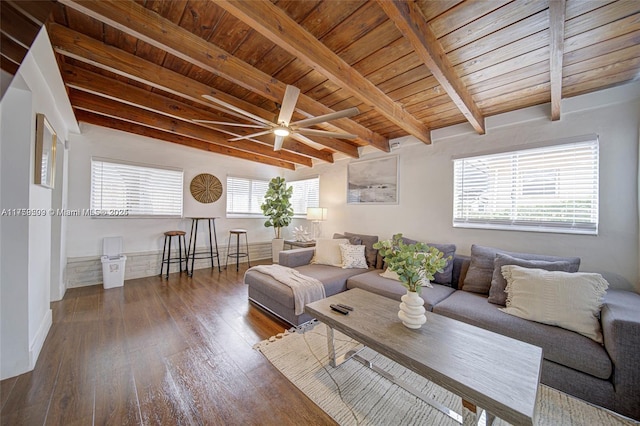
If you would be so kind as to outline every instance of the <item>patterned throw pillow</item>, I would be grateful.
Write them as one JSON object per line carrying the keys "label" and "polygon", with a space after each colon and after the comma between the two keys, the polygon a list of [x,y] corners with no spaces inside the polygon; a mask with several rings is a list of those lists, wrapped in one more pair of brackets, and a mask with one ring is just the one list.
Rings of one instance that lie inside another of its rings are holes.
{"label": "patterned throw pillow", "polygon": [[354,268],[367,268],[367,264],[365,256],[365,245],[340,244],[340,249],[342,257],[342,265],[341,265],[343,269]]}

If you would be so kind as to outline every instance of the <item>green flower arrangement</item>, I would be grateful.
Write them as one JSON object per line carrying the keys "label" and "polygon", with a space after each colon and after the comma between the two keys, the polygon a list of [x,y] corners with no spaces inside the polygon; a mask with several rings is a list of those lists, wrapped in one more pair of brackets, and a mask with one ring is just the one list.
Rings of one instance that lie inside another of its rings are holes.
{"label": "green flower arrangement", "polygon": [[395,234],[391,240],[379,241],[372,246],[378,250],[390,270],[395,272],[398,276],[402,285],[406,287],[409,291],[420,293],[423,285],[431,286],[429,282],[434,279],[435,273],[442,272],[447,264],[451,259],[451,255],[444,259],[444,254],[439,250],[424,243],[418,242],[414,244],[405,244],[402,239],[402,234]]}

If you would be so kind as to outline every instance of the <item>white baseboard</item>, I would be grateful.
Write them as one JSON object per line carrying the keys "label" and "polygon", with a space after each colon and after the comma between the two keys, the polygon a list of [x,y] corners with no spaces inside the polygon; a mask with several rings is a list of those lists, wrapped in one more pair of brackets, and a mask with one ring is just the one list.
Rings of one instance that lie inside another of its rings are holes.
{"label": "white baseboard", "polygon": [[52,310],[48,309],[39,327],[35,337],[30,345],[29,354],[29,370],[33,370],[34,368],[45,340],[52,325]]}

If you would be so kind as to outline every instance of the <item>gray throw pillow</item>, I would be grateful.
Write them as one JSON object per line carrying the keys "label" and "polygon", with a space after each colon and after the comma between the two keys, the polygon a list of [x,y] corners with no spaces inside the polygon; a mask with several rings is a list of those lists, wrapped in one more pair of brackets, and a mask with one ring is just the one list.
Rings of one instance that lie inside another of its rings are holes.
{"label": "gray throw pillow", "polygon": [[507,285],[507,281],[502,274],[502,266],[510,265],[514,265],[526,268],[535,269],[540,269],[548,271],[554,271],[571,272],[573,264],[567,260],[559,261],[526,260],[513,257],[505,254],[497,253],[494,260],[494,269],[489,293],[488,302],[499,305],[506,306],[507,293],[505,291]]}
{"label": "gray throw pillow", "polygon": [[[434,274],[434,278],[431,282],[447,286],[451,286],[452,282],[453,268],[453,258],[455,257],[456,247],[454,244],[447,244],[429,243],[425,243],[431,247],[434,247],[442,252],[445,258],[451,256],[451,260],[447,262],[443,272]],[[418,241],[403,237],[402,239],[404,244],[414,244]]]}
{"label": "gray throw pillow", "polygon": [[344,234],[347,238],[356,237],[360,238],[362,242],[361,244],[365,245],[365,255],[368,267],[375,267],[378,250],[374,249],[372,245],[378,242],[378,236],[374,236],[361,234],[357,234],[346,232]]}
{"label": "gray throw pillow", "polygon": [[362,239],[356,236],[350,237],[348,237],[342,234],[334,233],[333,238],[334,239],[345,239],[349,240],[349,244],[354,245],[362,245]]}
{"label": "gray throw pillow", "polygon": [[577,272],[579,268],[580,258],[576,257],[562,257],[514,252],[510,252],[495,248],[476,245],[471,246],[471,258],[470,265],[463,283],[462,290],[465,291],[483,294],[488,294],[493,276],[494,264],[494,260],[497,253],[506,254],[520,259],[529,260],[558,261],[568,261],[572,264],[570,272]]}

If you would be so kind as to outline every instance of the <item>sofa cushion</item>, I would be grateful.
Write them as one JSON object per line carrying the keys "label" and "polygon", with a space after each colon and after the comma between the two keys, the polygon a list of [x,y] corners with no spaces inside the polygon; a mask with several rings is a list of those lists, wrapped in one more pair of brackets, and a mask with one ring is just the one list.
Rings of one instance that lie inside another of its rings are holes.
{"label": "sofa cushion", "polygon": [[344,269],[353,268],[367,268],[367,265],[365,255],[365,246],[361,245],[344,244],[340,244],[339,246],[342,258],[342,263],[341,267]]}
{"label": "sofa cushion", "polygon": [[336,266],[340,267],[342,264],[342,258],[339,246],[341,244],[348,243],[348,239],[316,239],[315,254],[310,263],[314,264]]}
{"label": "sofa cushion", "polygon": [[327,297],[334,294],[347,290],[346,282],[349,277],[365,273],[369,270],[365,268],[344,269],[337,267],[333,267],[325,265],[318,265],[310,264],[295,268],[302,274],[316,278],[324,284]]}
{"label": "sofa cushion", "polygon": [[[443,271],[438,273],[434,274],[434,279],[431,281],[434,283],[451,286],[452,284],[453,260],[456,250],[456,245],[452,244],[426,243],[428,245],[437,249],[443,253],[444,258],[451,256],[451,260],[448,261]],[[403,243],[408,245],[417,243],[418,241],[403,237]]]}
{"label": "sofa cushion", "polygon": [[[372,270],[366,273],[350,277],[347,281],[347,289],[359,288],[382,296],[400,301],[401,297],[406,294],[407,290],[402,284],[397,281],[382,277],[380,270]],[[432,310],[435,305],[456,291],[450,287],[437,284],[432,284],[433,288],[423,287],[420,295],[425,301],[424,307],[428,310]]]}
{"label": "sofa cushion", "polygon": [[378,250],[373,248],[373,244],[375,244],[378,240],[378,236],[359,234],[344,232],[344,234],[347,238],[356,237],[360,238],[364,246],[365,244],[365,255],[368,267],[376,267],[376,261]]}
{"label": "sofa cushion", "polygon": [[568,261],[572,264],[569,272],[577,272],[580,264],[580,258],[576,257],[563,257],[551,256],[527,253],[510,252],[495,248],[476,245],[471,246],[471,262],[463,283],[462,290],[475,293],[488,294],[490,288],[493,275],[494,265],[494,260],[497,253],[503,253],[520,259],[531,260],[556,261]]}
{"label": "sofa cushion", "polygon": [[497,253],[494,262],[494,268],[489,295],[488,301],[502,306],[506,305],[507,294],[505,291],[507,283],[502,274],[502,266],[511,265],[515,265],[527,268],[532,268],[541,269],[549,271],[560,271],[569,272],[573,265],[568,261],[561,261],[553,262],[538,260],[530,260],[520,259],[501,253]]}
{"label": "sofa cushion", "polygon": [[524,268],[514,265],[507,265],[502,267],[503,276],[507,281],[507,295],[506,308],[500,308],[503,312],[522,318],[560,327],[577,332],[599,343],[603,342],[599,319],[600,311],[608,283],[600,274],[592,273],[572,273]]}
{"label": "sofa cushion", "polygon": [[549,325],[535,322],[512,316],[500,311],[499,306],[487,302],[486,296],[469,292],[457,291],[439,303],[434,307],[433,312],[541,347],[545,359],[570,368],[583,372],[602,379],[608,379],[612,372],[612,362],[603,346],[590,339],[572,331]]}
{"label": "sofa cushion", "polygon": [[362,239],[356,236],[348,237],[342,234],[336,233],[333,234],[333,239],[348,239],[349,243],[349,244],[356,245],[362,245]]}

